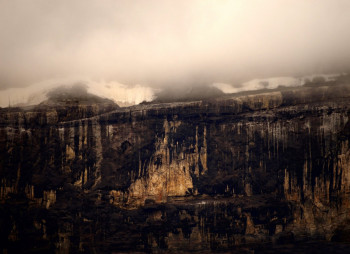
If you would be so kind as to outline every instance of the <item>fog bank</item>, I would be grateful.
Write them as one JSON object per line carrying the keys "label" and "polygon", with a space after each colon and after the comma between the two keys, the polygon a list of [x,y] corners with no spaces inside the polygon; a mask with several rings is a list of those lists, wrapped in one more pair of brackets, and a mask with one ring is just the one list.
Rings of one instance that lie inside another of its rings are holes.
{"label": "fog bank", "polygon": [[49,0],[0,0],[0,87],[24,86],[48,80],[77,76],[93,80],[102,80],[130,85],[140,84],[154,87],[222,83],[238,86],[250,79],[343,71],[349,67],[350,53],[350,2],[346,0],[320,0],[316,1],[294,0],[231,0],[195,0],[191,1],[149,0],[124,1],[120,0],[63,0],[59,1]]}

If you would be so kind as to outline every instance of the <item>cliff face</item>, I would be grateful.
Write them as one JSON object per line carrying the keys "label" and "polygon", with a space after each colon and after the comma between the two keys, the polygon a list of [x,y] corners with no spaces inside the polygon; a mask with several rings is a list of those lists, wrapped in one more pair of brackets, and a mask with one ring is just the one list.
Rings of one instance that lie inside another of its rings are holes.
{"label": "cliff face", "polygon": [[68,110],[69,116],[54,108],[47,110],[9,111],[3,108],[0,118],[0,197],[3,204],[1,224],[4,249],[15,250],[18,242],[28,243],[24,239],[35,232],[34,240],[42,243],[43,248],[64,252],[68,250],[84,251],[136,250],[232,250],[245,244],[274,242],[281,244],[311,238],[339,241],[350,241],[347,225],[349,220],[350,162],[349,140],[350,136],[349,110],[350,86],[340,85],[277,91],[268,93],[226,97],[196,102],[144,105],[111,111],[92,110],[88,115],[78,107]]}

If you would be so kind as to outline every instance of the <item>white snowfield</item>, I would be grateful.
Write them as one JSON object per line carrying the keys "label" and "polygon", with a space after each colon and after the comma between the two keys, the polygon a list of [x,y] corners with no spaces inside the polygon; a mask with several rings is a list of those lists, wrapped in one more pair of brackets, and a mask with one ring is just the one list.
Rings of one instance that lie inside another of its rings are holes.
{"label": "white snowfield", "polygon": [[254,79],[244,83],[236,87],[232,86],[231,84],[221,83],[214,83],[211,85],[221,90],[221,91],[225,93],[236,93],[240,92],[257,90],[264,89],[274,89],[280,86],[289,87],[296,87],[304,85],[307,81],[311,81],[315,78],[320,77],[324,78],[325,82],[335,81],[340,74],[315,74],[298,78],[292,77],[275,77],[263,79]]}
{"label": "white snowfield", "polygon": [[[86,80],[82,81],[78,80],[76,81],[68,80],[53,80],[39,83],[23,88],[11,88],[4,90],[0,90],[0,107],[19,106],[25,106],[36,105],[48,99],[47,93],[61,86],[70,87],[76,83],[86,84],[88,93],[96,95],[103,98],[111,99],[119,105],[122,106],[129,106],[138,104],[144,101],[153,101],[156,92],[153,88],[141,85],[129,86],[115,82],[111,82]],[[71,84],[69,85],[62,85],[64,84]]]}

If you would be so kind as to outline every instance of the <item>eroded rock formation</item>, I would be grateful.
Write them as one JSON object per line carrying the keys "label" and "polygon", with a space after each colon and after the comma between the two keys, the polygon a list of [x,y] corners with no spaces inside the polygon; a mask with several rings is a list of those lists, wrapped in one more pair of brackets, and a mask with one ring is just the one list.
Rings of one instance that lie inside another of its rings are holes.
{"label": "eroded rock formation", "polygon": [[233,250],[250,244],[287,243],[310,238],[332,241],[349,241],[349,222],[350,158],[349,140],[350,136],[349,109],[350,85],[319,86],[244,95],[230,95],[208,100],[191,102],[141,105],[122,109],[92,105],[77,106],[69,108],[44,107],[25,110],[1,109],[0,120],[0,175],[1,183],[0,188],[3,249],[18,250],[16,244],[29,234],[35,232],[35,241],[41,243],[42,248],[59,252],[96,250],[100,252],[132,250],[136,251]]}

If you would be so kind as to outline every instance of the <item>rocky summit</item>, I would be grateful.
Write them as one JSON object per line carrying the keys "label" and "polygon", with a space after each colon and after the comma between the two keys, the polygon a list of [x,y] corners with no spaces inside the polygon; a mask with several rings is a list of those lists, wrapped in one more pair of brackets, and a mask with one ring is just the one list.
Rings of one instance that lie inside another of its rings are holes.
{"label": "rocky summit", "polygon": [[342,253],[350,251],[350,86],[346,83],[326,84],[224,95],[193,101],[161,103],[147,103],[122,109],[111,101],[85,95],[83,103],[73,96],[64,102],[56,96],[40,105],[24,108],[0,108],[0,247],[3,253],[121,253],[129,252],[178,253],[194,252],[201,253],[311,253]]}

